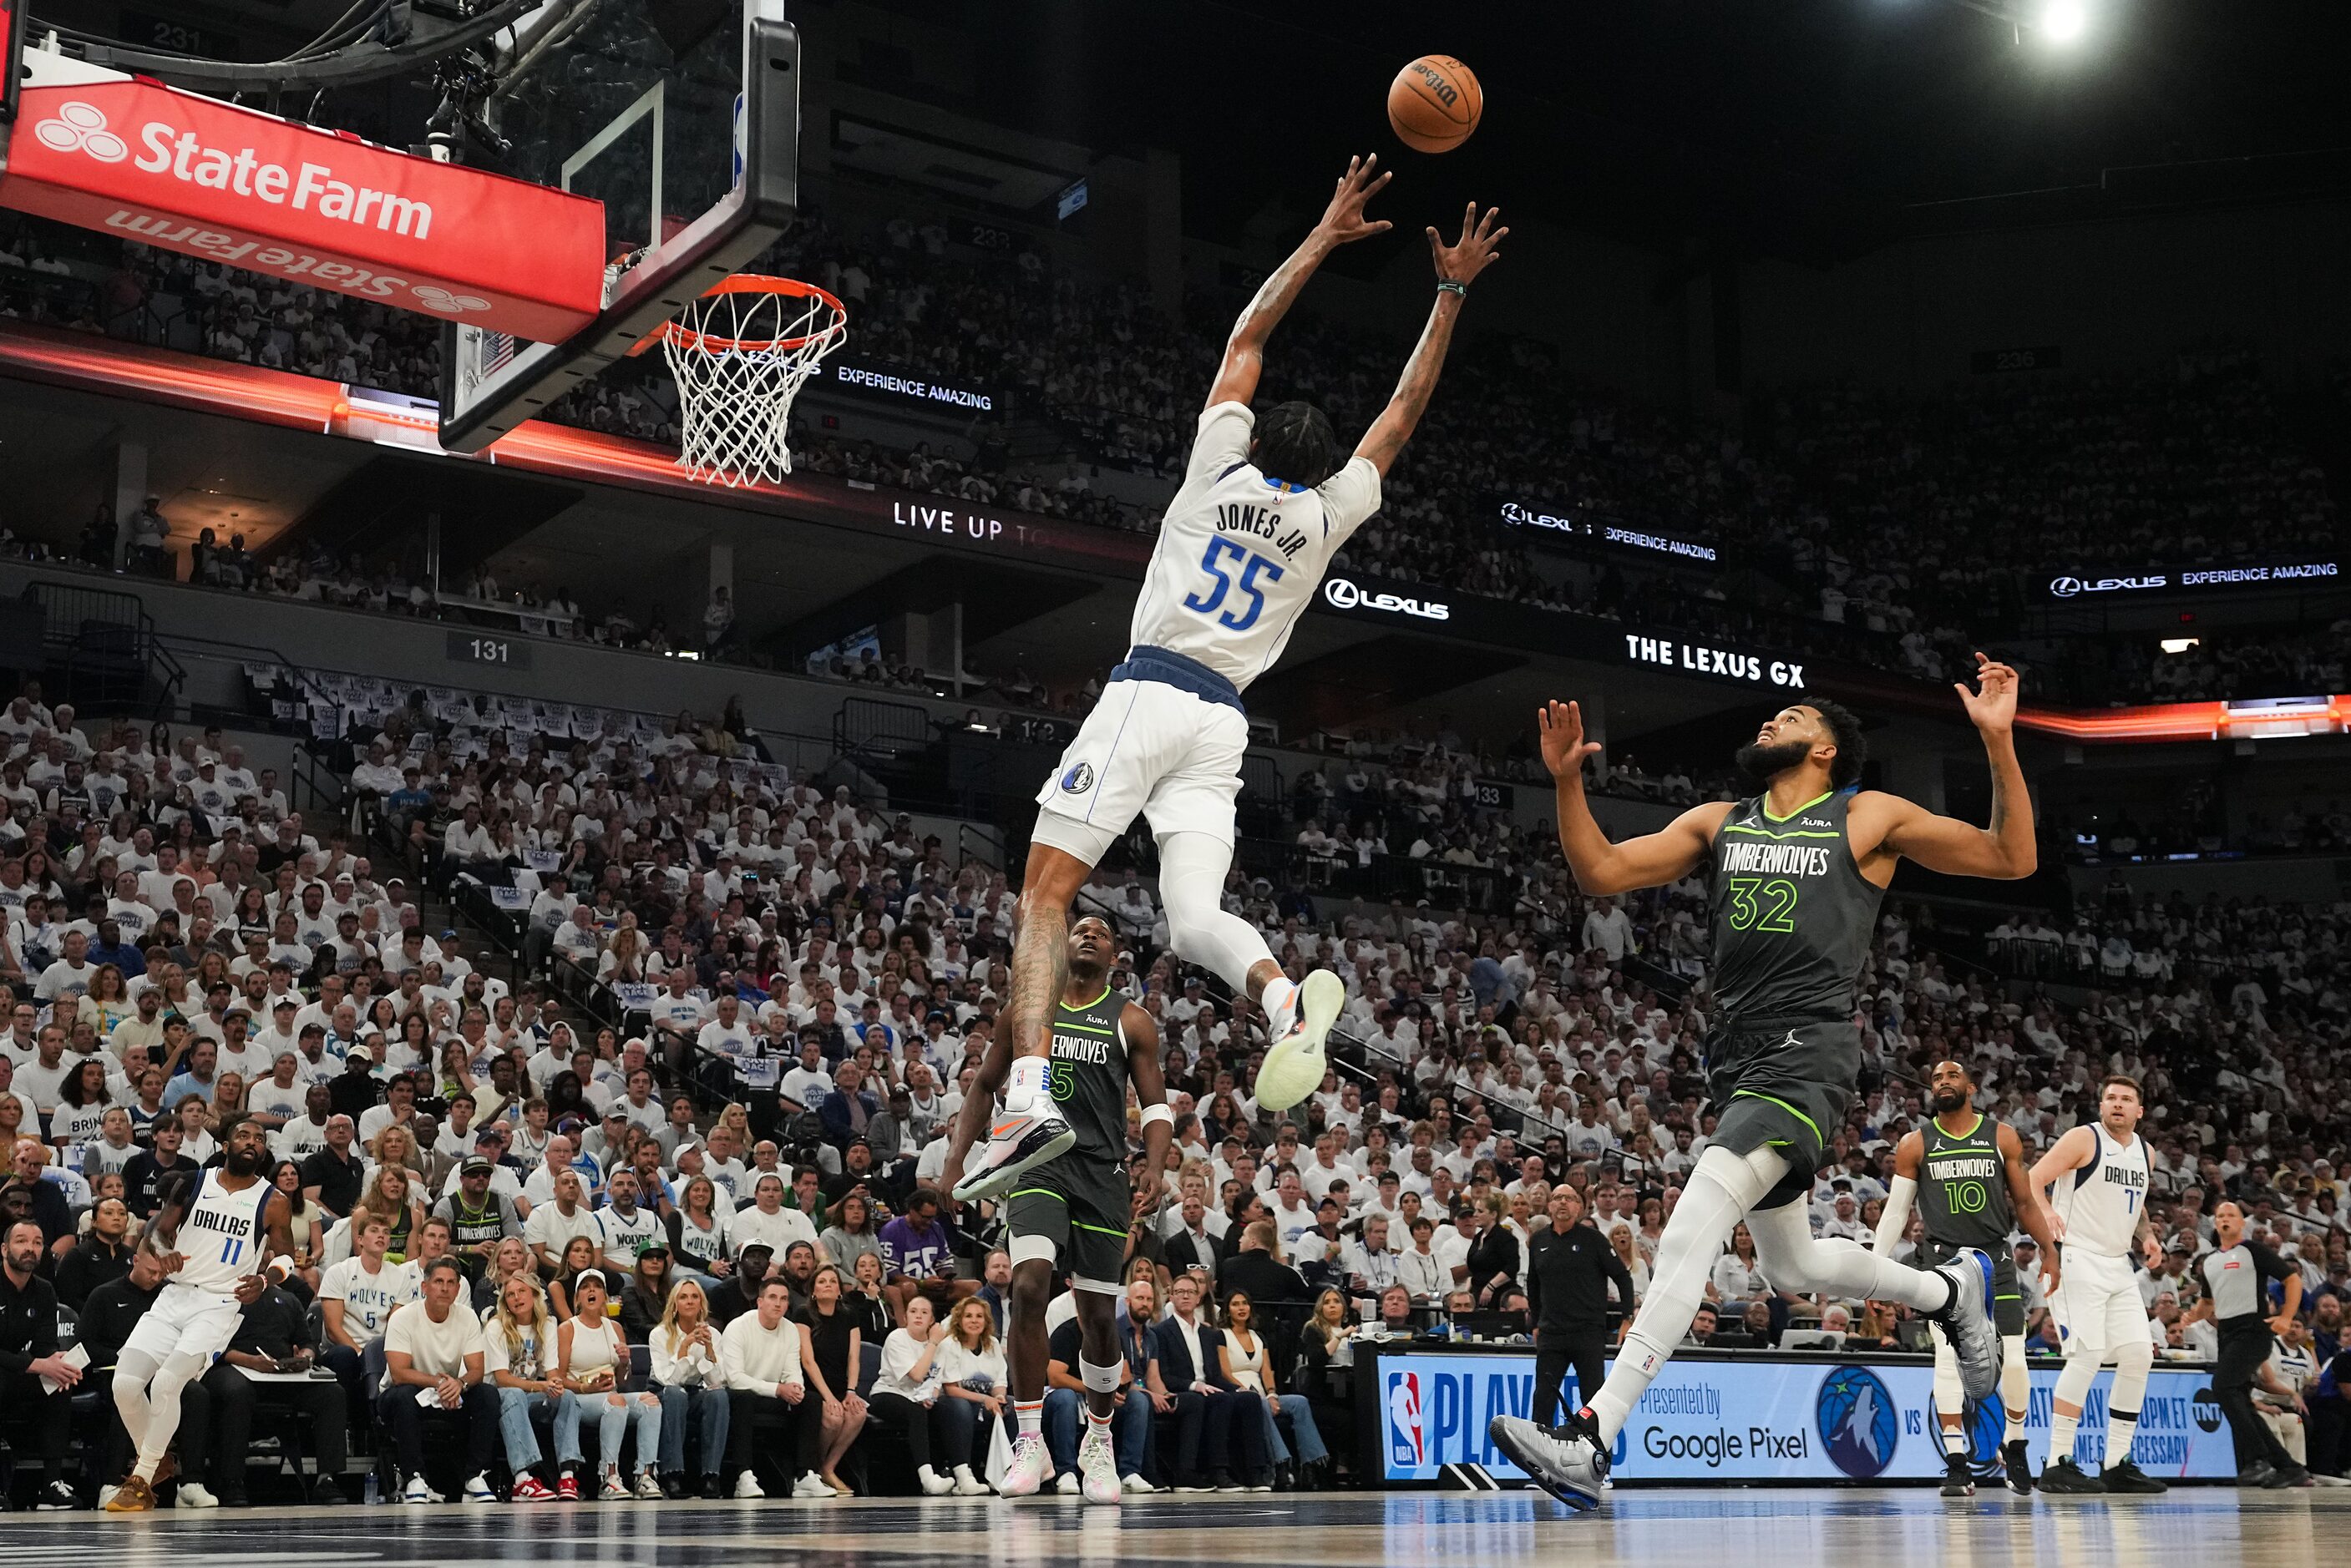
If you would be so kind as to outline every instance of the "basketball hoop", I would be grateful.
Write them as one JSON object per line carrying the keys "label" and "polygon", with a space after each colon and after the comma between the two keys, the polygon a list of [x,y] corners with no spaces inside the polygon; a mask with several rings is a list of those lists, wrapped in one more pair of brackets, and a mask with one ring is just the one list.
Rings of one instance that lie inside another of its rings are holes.
{"label": "basketball hoop", "polygon": [[819,365],[845,337],[846,312],[840,299],[816,285],[757,274],[729,276],[657,331],[679,391],[682,414],[681,465],[695,479],[735,487],[778,480],[791,471],[787,425],[793,399]]}

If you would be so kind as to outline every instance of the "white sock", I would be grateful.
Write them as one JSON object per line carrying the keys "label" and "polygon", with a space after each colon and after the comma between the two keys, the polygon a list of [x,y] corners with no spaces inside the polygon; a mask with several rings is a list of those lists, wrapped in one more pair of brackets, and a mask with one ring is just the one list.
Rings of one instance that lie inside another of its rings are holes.
{"label": "white sock", "polygon": [[1266,985],[1259,998],[1259,1004],[1268,1016],[1270,1040],[1278,1043],[1296,1026],[1298,987],[1285,976],[1278,976]]}
{"label": "white sock", "polygon": [[1013,1063],[1005,1094],[1006,1110],[1016,1114],[1028,1111],[1035,1101],[1046,1093],[1049,1067],[1048,1057],[1040,1055],[1018,1057]]}
{"label": "white sock", "polygon": [[2102,1469],[2108,1469],[2128,1460],[2137,1419],[2137,1411],[2126,1414],[2115,1412],[2109,1407],[2109,1430]]}
{"label": "white sock", "polygon": [[1015,1410],[1018,1434],[1023,1436],[1035,1436],[1040,1433],[1042,1401],[1024,1402],[1015,1400]]}
{"label": "white sock", "polygon": [[2051,1443],[2049,1451],[2051,1462],[2073,1459],[2079,1417],[2053,1411]]}

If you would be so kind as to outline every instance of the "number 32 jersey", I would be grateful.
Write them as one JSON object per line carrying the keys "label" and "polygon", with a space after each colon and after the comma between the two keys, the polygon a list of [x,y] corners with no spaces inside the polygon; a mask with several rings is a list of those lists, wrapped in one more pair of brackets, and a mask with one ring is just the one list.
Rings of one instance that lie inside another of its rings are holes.
{"label": "number 32 jersey", "polygon": [[1227,402],[1210,406],[1201,415],[1183,483],[1165,512],[1131,627],[1131,645],[1167,649],[1199,662],[1243,691],[1275,663],[1318,588],[1332,556],[1380,504],[1381,478],[1370,461],[1357,456],[1312,490],[1267,476],[1248,461],[1255,418],[1247,405]]}
{"label": "number 32 jersey", "polygon": [[1832,792],[1805,804],[1786,818],[1774,817],[1763,794],[1738,802],[1716,834],[1710,857],[1714,949],[1713,987],[1719,1008],[1730,1018],[1830,1018],[1849,1015],[1884,891],[1861,875],[1848,839],[1850,792]]}

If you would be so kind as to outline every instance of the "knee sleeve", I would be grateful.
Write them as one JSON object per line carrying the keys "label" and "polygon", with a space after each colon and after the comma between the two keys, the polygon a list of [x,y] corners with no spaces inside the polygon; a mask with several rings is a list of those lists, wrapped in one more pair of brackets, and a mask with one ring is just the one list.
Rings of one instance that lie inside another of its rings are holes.
{"label": "knee sleeve", "polygon": [[2142,1407],[2145,1392],[2149,1377],[2153,1355],[2151,1341],[2142,1338],[2117,1348],[2115,1359],[2115,1376],[2109,1401],[2110,1410],[2137,1414]]}
{"label": "knee sleeve", "polygon": [[2099,1371],[2099,1363],[2095,1356],[2077,1355],[2068,1359],[2062,1369],[2053,1391],[2054,1399],[2080,1408],[2084,1404]]}
{"label": "knee sleeve", "polygon": [[1160,837],[1160,891],[1167,916],[1172,943],[1181,958],[1210,967],[1239,995],[1245,993],[1247,975],[1255,963],[1272,961],[1272,954],[1255,927],[1221,909],[1221,896],[1232,857],[1231,847],[1209,834],[1180,831]]}

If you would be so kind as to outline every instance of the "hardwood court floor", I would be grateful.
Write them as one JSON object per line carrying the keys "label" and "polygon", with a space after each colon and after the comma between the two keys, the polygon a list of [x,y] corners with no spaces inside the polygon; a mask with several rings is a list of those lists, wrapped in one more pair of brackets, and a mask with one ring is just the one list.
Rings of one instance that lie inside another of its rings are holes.
{"label": "hardwood court floor", "polygon": [[798,1568],[854,1568],[984,1563],[1023,1568],[1127,1568],[1135,1564],[1216,1564],[1222,1568],[1489,1568],[1633,1563],[1720,1568],[1728,1562],[1785,1568],[1851,1563],[1933,1563],[1937,1568],[1999,1568],[2031,1561],[2064,1564],[2172,1563],[2197,1568],[2286,1568],[2342,1560],[2351,1535],[2351,1490],[2245,1493],[2206,1486],[2152,1499],[2025,1500],[1987,1493],[1969,1503],[1944,1503],[1932,1490],[1620,1490],[1601,1515],[1573,1518],[1531,1492],[1475,1496],[1421,1493],[1148,1497],[1103,1510],[1064,1500],[632,1504],[166,1511],[139,1517],[17,1513],[0,1516],[0,1563],[11,1568],[186,1568],[214,1563],[247,1568],[496,1568],[538,1563],[572,1568],[769,1568],[786,1552]]}

